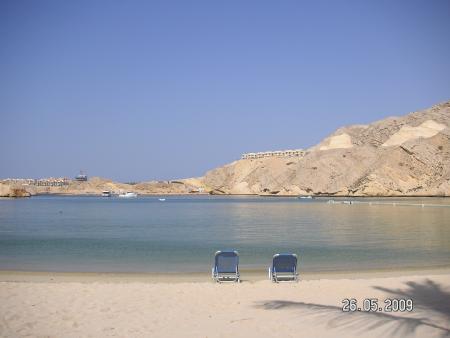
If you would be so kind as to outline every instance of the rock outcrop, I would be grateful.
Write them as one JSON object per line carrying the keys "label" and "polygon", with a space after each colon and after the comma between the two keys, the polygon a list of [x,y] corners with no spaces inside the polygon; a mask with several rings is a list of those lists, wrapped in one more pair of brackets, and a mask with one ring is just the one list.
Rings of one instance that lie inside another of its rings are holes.
{"label": "rock outcrop", "polygon": [[412,113],[402,117],[392,117],[367,125],[358,125],[341,128],[314,147],[308,148],[304,157],[277,157],[239,160],[206,173],[203,180],[204,185],[212,192],[229,194],[314,195],[358,196],[450,196],[450,101],[423,111]]}
{"label": "rock outcrop", "polygon": [[0,197],[9,197],[14,198],[25,197],[29,197],[32,195],[25,188],[21,187],[17,187],[13,185],[4,184],[0,183]]}

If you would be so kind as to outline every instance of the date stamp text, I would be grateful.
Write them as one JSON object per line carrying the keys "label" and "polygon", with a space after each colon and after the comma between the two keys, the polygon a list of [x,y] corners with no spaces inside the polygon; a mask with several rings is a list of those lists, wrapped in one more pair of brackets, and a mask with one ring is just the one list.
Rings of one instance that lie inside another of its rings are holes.
{"label": "date stamp text", "polygon": [[342,311],[345,312],[412,312],[414,308],[413,299],[395,298],[388,298],[383,301],[380,301],[376,298],[367,298],[359,301],[354,298],[346,298],[342,300]]}

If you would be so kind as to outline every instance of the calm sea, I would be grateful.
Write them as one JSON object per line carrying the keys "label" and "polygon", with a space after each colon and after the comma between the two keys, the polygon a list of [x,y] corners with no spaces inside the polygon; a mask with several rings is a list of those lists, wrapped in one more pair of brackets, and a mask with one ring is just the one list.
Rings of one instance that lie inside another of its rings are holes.
{"label": "calm sea", "polygon": [[[269,265],[272,255],[279,252],[296,252],[300,258],[299,264],[302,271],[343,271],[364,269],[429,267],[450,265],[450,207],[435,207],[345,204],[327,204],[327,199],[303,200],[292,198],[190,196],[168,196],[163,203],[156,197],[140,197],[136,199],[81,197],[38,196],[28,199],[0,199],[0,269],[51,271],[138,272],[195,272],[210,271],[214,252],[221,249],[238,249],[242,268],[264,269]],[[413,199],[380,200],[386,202],[417,203],[450,205],[450,200],[435,198]]]}

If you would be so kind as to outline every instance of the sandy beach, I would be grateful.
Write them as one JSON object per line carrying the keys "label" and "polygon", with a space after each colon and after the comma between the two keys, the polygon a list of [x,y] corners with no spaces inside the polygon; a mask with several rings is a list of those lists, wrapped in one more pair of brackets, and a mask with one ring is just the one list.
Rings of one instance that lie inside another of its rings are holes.
{"label": "sandy beach", "polygon": [[[101,274],[26,272],[1,271],[0,276],[0,336],[5,337],[113,337],[262,337],[441,337],[450,335],[450,269],[434,270],[392,271],[353,273],[303,275],[300,282],[275,284],[268,281],[262,273],[243,273],[243,282],[239,284],[231,283],[216,284],[209,280],[206,274],[169,275],[165,274]],[[355,298],[362,309],[364,299],[376,298],[381,311],[375,312],[342,312],[342,301],[347,298]],[[412,299],[414,308],[411,312],[387,311],[384,303],[386,299]]]}

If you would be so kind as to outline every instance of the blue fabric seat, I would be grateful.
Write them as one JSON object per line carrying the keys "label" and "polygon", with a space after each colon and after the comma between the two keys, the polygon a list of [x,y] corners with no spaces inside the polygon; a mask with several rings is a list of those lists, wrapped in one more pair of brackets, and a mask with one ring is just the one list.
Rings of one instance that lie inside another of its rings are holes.
{"label": "blue fabric seat", "polygon": [[269,270],[269,277],[273,282],[288,281],[298,281],[297,264],[298,259],[296,254],[284,253],[280,254],[274,254],[272,264]]}
{"label": "blue fabric seat", "polygon": [[214,266],[212,270],[212,278],[217,282],[229,281],[238,282],[240,281],[239,268],[239,257],[238,252],[234,250],[228,251],[217,251],[215,254]]}

